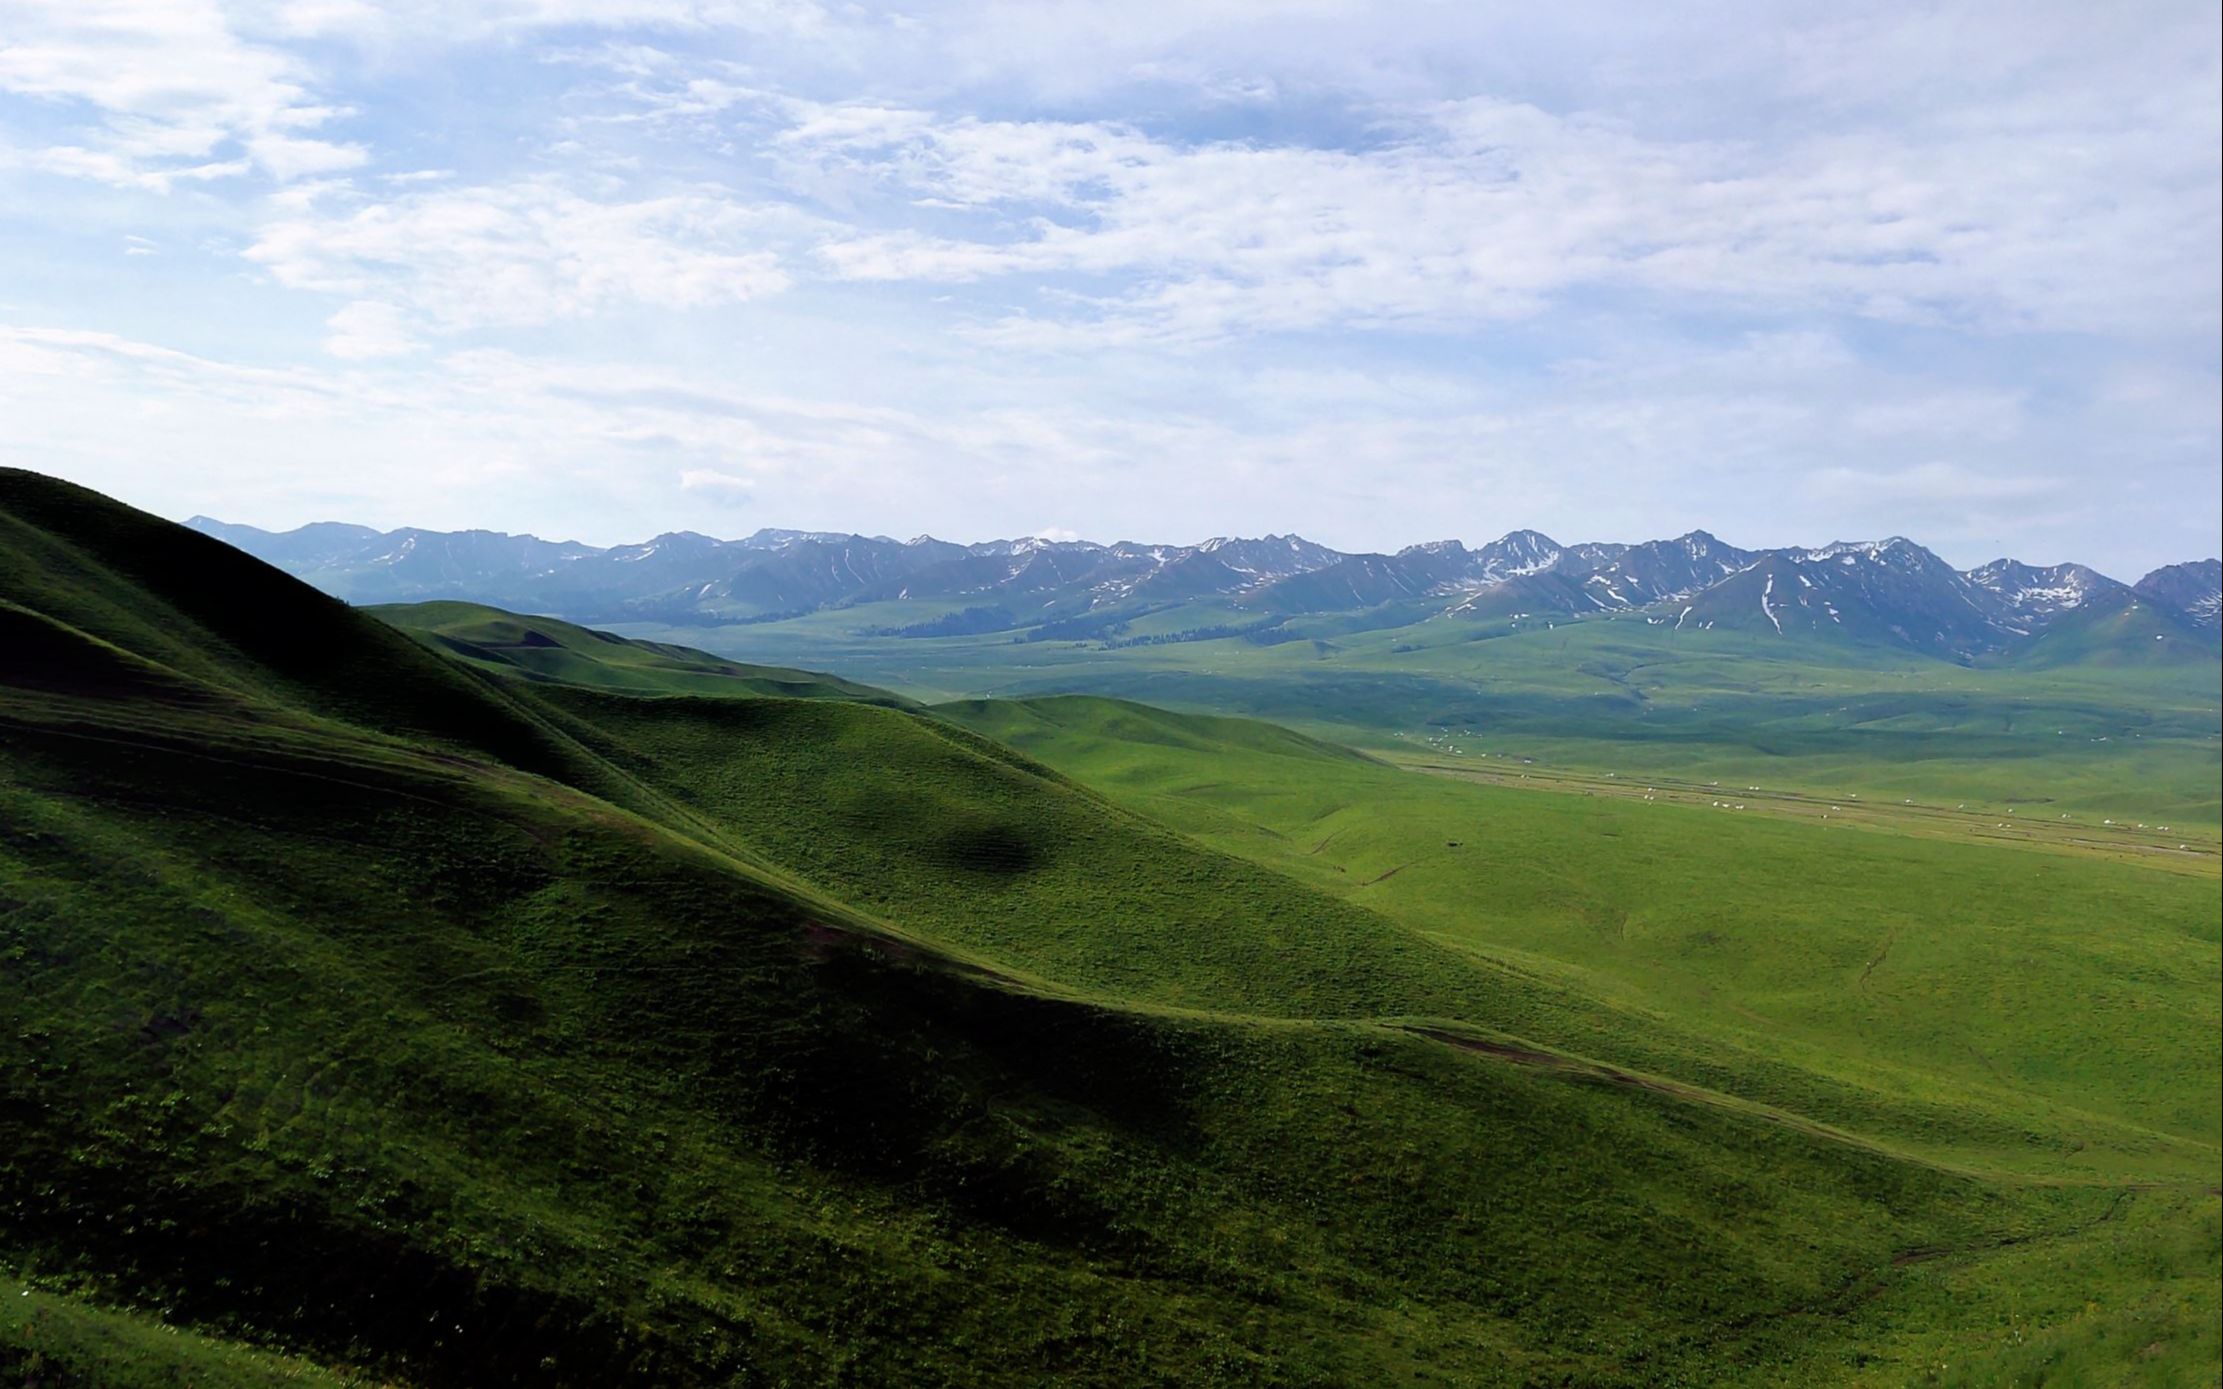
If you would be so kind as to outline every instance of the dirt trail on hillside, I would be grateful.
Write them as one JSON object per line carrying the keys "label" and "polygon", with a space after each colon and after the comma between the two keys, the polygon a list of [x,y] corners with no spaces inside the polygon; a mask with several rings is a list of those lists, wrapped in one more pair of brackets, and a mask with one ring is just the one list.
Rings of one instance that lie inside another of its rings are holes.
{"label": "dirt trail on hillside", "polygon": [[1464,1050],[1525,1066],[1696,1101],[1714,1102],[1714,1097],[1703,1091],[1666,1080],[1634,1074],[1606,1064],[1590,1062],[1501,1041],[1473,1037],[1440,1029],[1409,1027],[1403,1030]]}

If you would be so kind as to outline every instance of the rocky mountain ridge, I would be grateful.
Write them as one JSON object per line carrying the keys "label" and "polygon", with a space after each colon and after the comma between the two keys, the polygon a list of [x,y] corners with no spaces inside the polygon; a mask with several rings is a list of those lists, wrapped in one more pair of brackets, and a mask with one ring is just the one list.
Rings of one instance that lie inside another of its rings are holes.
{"label": "rocky mountain ridge", "polygon": [[768,528],[734,541],[679,531],[612,548],[487,531],[386,531],[326,522],[279,534],[198,517],[187,523],[355,603],[461,598],[588,621],[703,623],[774,621],[828,609],[918,607],[922,619],[874,626],[891,635],[952,635],[1011,630],[1088,636],[1125,616],[1207,601],[1266,626],[1311,615],[1383,612],[1399,619],[1560,620],[1630,612],[1678,627],[1842,637],[1914,648],[1946,659],[1971,660],[2041,641],[2056,629],[2128,622],[2153,639],[2213,638],[2218,626],[2218,562],[2166,566],[2129,585],[2076,563],[2040,567],[2005,558],[1963,572],[1906,537],[1758,550],[1733,546],[1702,530],[1650,542],[1564,545],[1535,530],[1517,530],[1473,548],[1454,538],[1413,545],[1392,554],[1346,554],[1294,535],[1219,537],[1189,546],[1026,537],[971,543]]}

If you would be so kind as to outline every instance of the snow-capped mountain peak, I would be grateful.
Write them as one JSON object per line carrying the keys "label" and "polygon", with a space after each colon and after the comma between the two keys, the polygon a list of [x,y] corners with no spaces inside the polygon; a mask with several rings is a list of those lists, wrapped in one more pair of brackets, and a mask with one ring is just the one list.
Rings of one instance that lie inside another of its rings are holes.
{"label": "snow-capped mountain peak", "polygon": [[1271,623],[1275,616],[1398,610],[1471,622],[1635,616],[1683,632],[1736,629],[1770,638],[1806,635],[1895,644],[1962,661],[2019,650],[2070,629],[2092,635],[2055,640],[2053,650],[2080,650],[2128,621],[2148,640],[2216,632],[2223,612],[2217,560],[2164,567],[2129,588],[2080,564],[2036,566],[2005,558],[1962,572],[1904,536],[1747,552],[1701,529],[1659,541],[1563,545],[1535,530],[1517,530],[1471,549],[1455,538],[1418,544],[1392,554],[1343,554],[1295,535],[1223,536],[1188,545],[1028,537],[971,544],[768,528],[737,541],[678,530],[611,549],[488,531],[377,530],[327,522],[280,534],[198,518],[196,527],[360,603],[457,598],[593,621],[765,621],[852,605],[959,600],[966,631],[1002,631],[1083,616],[1100,624],[1200,599],[1229,603]]}
{"label": "snow-capped mountain peak", "polygon": [[2025,624],[2083,606],[2099,593],[2121,590],[2124,586],[2082,565],[2067,563],[2041,568],[2003,558],[1967,572],[1966,578],[1974,585],[1996,595],[2007,614]]}

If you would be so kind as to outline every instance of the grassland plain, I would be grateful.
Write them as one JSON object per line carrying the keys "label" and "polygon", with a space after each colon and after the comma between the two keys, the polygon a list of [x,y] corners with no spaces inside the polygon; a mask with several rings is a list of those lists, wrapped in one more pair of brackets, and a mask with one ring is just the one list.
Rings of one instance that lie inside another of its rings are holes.
{"label": "grassland plain", "polygon": [[[849,700],[622,694],[461,663],[215,544],[48,479],[0,474],[0,1046],[0,1262],[21,1282],[0,1327],[0,1365],[52,1382],[743,1383],[1597,1384],[2012,1382],[1993,1371],[2183,1384],[2215,1365],[2214,1144],[2197,1103],[2153,1092],[2103,1106],[2075,1085],[2056,1113],[1942,1068],[1926,1094],[1886,1055],[1881,1078],[1722,1041],[1708,1021],[1617,999],[1594,978],[1493,952],[1235,842],[1236,812],[1035,759],[935,716]],[[1329,780],[1380,769],[1270,728],[1155,717],[1200,765],[1282,761]],[[2150,1007],[2185,1009],[2171,965],[2151,980]],[[2086,1157],[2042,1127],[2073,1108]]]}
{"label": "grassland plain", "polygon": [[[1758,785],[1839,800],[1851,794],[1975,808],[2000,819],[2008,810],[2194,829],[2213,840],[2223,819],[2223,665],[2209,649],[2142,664],[2062,660],[1973,669],[1892,649],[1810,637],[1677,629],[1640,613],[1547,625],[1398,612],[1303,619],[1289,625],[1297,640],[1015,641],[1006,635],[905,639],[869,635],[886,617],[858,609],[758,625],[621,630],[687,641],[741,657],[826,668],[929,701],[1087,692],[1195,711],[1253,715],[1375,750],[1408,750],[1432,737],[1454,739],[1465,757],[1531,758],[1551,769]],[[1245,615],[1215,604],[1155,614],[1159,639],[1239,624]]]}

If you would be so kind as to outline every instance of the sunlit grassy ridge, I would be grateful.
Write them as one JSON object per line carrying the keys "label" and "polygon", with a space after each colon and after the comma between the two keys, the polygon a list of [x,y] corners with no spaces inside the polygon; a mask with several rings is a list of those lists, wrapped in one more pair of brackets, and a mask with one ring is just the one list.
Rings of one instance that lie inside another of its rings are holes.
{"label": "sunlit grassy ridge", "polygon": [[451,601],[374,607],[366,610],[421,639],[435,649],[493,673],[644,694],[762,695],[789,698],[834,698],[893,704],[906,703],[887,692],[827,675],[783,667],[739,664],[686,646],[627,640],[548,617],[522,616],[476,604]]}
{"label": "sunlit grassy ridge", "polygon": [[[1785,1383],[1904,1373],[1938,1344],[1989,1335],[1962,1314],[1999,1290],[1987,1251],[2063,1249],[2211,1210],[2181,1136],[2162,1132],[2140,1191],[2125,1111],[2100,1111],[2090,1160],[2014,1142],[2014,1111],[1882,1086],[1746,1047],[1566,971],[1500,958],[1281,865],[1230,854],[1131,806],[1115,778],[1058,770],[935,718],[849,700],[633,696],[469,669],[219,546],[47,479],[0,473],[0,588],[11,660],[0,673],[0,1259],[30,1280],[32,1310],[0,1319],[0,1366],[98,1383],[362,1372],[397,1383]],[[2065,1304],[2047,1303],[2045,1330],[2096,1363],[2160,1377],[2202,1364],[2214,1261],[2198,1247],[2141,1243],[2084,1257],[2116,1289],[2179,1289],[2146,1359],[2096,1352]],[[1325,777],[1402,775],[1271,729],[1120,710],[1107,737],[1243,777],[1272,760]]]}

